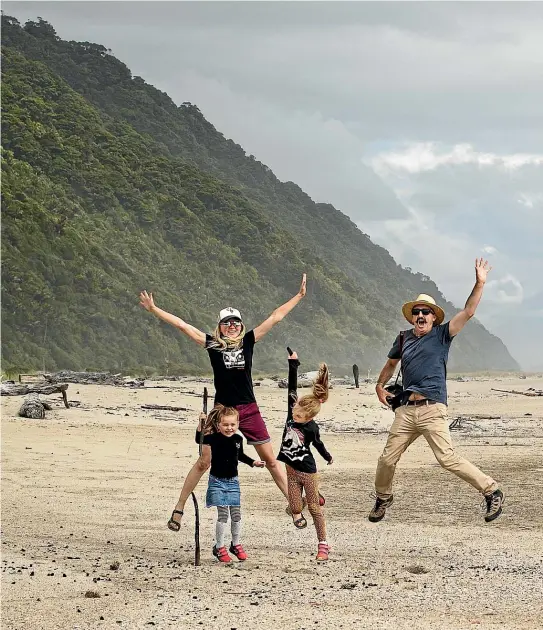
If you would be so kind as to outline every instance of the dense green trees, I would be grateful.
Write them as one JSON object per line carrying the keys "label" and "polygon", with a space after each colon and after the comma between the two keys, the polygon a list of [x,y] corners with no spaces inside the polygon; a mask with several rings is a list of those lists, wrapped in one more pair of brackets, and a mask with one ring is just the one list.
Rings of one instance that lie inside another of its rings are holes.
{"label": "dense green trees", "polygon": [[[296,291],[302,270],[310,274],[309,296],[261,345],[257,366],[266,371],[283,366],[286,341],[297,346],[308,364],[326,358],[332,365],[378,367],[400,323],[400,302],[422,291],[443,299],[430,279],[401,268],[346,217],[328,204],[316,204],[293,183],[280,183],[270,170],[214,129],[193,104],[175,105],[167,96],[135,76],[102,45],[61,41],[51,25],[39,19],[21,27],[15,19],[3,16],[3,114],[2,157],[3,185],[2,353],[5,368],[92,368],[140,372],[153,369],[172,372],[208,370],[205,353],[140,310],[135,299],[141,287],[155,291],[157,303],[205,329],[212,328],[217,310],[230,303],[241,308],[250,324],[255,324]],[[474,322],[458,342],[454,362],[465,369],[513,369],[517,366],[501,342]]]}

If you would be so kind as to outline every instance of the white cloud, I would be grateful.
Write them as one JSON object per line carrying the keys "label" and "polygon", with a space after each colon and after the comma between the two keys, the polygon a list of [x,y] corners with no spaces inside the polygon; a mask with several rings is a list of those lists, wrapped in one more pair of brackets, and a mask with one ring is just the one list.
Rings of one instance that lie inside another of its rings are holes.
{"label": "white cloud", "polygon": [[374,156],[371,161],[385,181],[393,188],[402,202],[409,207],[410,216],[401,220],[376,222],[361,221],[360,227],[381,245],[388,249],[400,263],[429,275],[456,306],[462,306],[470,291],[472,261],[481,251],[490,258],[493,268],[477,315],[490,330],[500,335],[516,358],[526,365],[534,365],[533,354],[543,354],[543,345],[535,330],[536,315],[541,309],[539,296],[543,274],[542,244],[543,237],[543,160],[536,154],[491,153],[479,150],[472,145],[448,146],[441,143],[413,143],[393,147]]}
{"label": "white cloud", "polygon": [[369,161],[376,171],[385,175],[387,171],[405,171],[412,174],[436,169],[440,167],[451,165],[463,165],[470,164],[481,167],[493,167],[508,170],[516,170],[528,165],[543,166],[543,155],[535,154],[524,154],[498,155],[494,153],[476,151],[471,144],[458,144],[449,149],[438,142],[424,142],[405,145],[399,150],[378,155]]}
{"label": "white cloud", "polygon": [[520,304],[523,302],[524,294],[523,286],[518,279],[511,274],[507,274],[498,280],[493,280],[487,283],[488,295],[488,299],[497,303]]}
{"label": "white cloud", "polygon": [[526,208],[533,209],[537,206],[543,206],[543,193],[537,193],[535,194],[531,193],[527,193],[521,192],[519,198],[518,203],[526,207]]}

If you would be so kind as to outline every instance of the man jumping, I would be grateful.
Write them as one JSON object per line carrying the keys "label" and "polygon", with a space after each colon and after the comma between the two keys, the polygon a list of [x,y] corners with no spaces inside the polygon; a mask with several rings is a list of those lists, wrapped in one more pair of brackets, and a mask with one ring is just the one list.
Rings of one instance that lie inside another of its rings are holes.
{"label": "man jumping", "polygon": [[383,520],[386,510],[393,502],[392,485],[396,465],[404,451],[421,435],[425,437],[440,465],[470,484],[483,494],[486,502],[485,522],[492,521],[501,515],[504,496],[494,480],[455,452],[449,432],[447,414],[446,367],[450,343],[474,314],[481,299],[488,272],[492,269],[482,258],[475,261],[476,282],[464,308],[449,321],[443,324],[445,314],[432,297],[421,293],[416,300],[403,305],[402,312],[413,328],[398,335],[388,355],[388,359],[379,376],[375,391],[381,403],[390,407],[390,393],[384,389],[401,359],[402,369],[403,393],[383,452],[378,461],[375,480],[376,502],[368,517],[371,522]]}

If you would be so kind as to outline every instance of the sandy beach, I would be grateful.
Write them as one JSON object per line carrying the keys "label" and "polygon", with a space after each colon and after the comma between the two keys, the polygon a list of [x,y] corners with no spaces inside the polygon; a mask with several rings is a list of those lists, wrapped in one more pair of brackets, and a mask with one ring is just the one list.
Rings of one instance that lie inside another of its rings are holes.
{"label": "sandy beach", "polygon": [[[421,437],[399,462],[395,483],[395,503],[382,523],[368,523],[374,469],[393,415],[381,407],[369,383],[359,389],[336,385],[319,421],[323,440],[335,459],[331,467],[318,458],[332,553],[328,564],[315,564],[316,538],[310,518],[308,529],[296,531],[284,510],[286,504],[267,471],[240,466],[244,525],[243,541],[250,560],[221,567],[212,557],[214,511],[203,506],[207,474],[197,490],[201,511],[202,567],[193,567],[194,509],[188,502],[181,532],[173,533],[165,527],[185,475],[197,456],[194,432],[204,381],[147,382],[145,389],[69,384],[68,397],[80,405],[64,409],[59,394],[47,397],[55,405],[42,421],[16,417],[23,397],[2,396],[2,626],[5,630],[87,628],[178,628],[306,630],[314,628],[456,629],[481,628],[540,629],[543,625],[543,503],[539,495],[543,484],[543,399],[491,391],[543,389],[543,378],[503,377],[449,381],[449,417],[487,415],[500,418],[466,420],[452,434],[460,453],[501,482],[506,498],[503,516],[493,524],[485,524],[477,491],[441,469]],[[266,379],[254,391],[277,446],[285,417],[286,391]],[[147,411],[140,406],[151,403],[187,407],[187,412]]]}

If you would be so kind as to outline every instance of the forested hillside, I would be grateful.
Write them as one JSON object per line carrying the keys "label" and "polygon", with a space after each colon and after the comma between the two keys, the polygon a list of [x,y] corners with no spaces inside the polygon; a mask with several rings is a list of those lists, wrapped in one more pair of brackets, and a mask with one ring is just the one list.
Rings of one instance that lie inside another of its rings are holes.
{"label": "forested hillside", "polygon": [[[259,347],[256,366],[265,371],[284,367],[284,345],[296,345],[308,365],[324,358],[339,369],[356,362],[363,368],[380,366],[401,322],[400,304],[420,292],[433,294],[451,315],[454,311],[430,279],[402,268],[332,205],[314,203],[297,185],[278,181],[269,169],[219,133],[190,102],[177,107],[167,95],[148,85],[100,45],[59,40],[52,26],[41,20],[20,26],[15,19],[3,16],[2,241],[2,364],[8,368],[90,368],[140,372],[153,370],[183,373],[207,370],[206,353],[137,307],[137,293],[143,288],[154,291],[157,303],[203,329],[213,328],[217,311],[226,304],[240,307],[249,325],[256,324],[297,291],[303,270],[309,274],[308,296]],[[518,369],[504,345],[476,322],[472,322],[454,344],[450,367],[454,369]]]}

